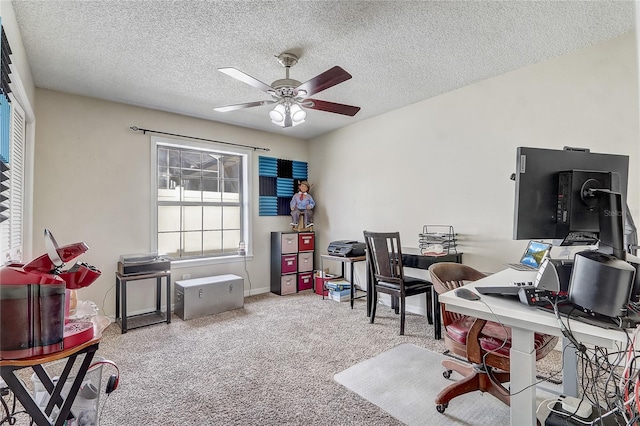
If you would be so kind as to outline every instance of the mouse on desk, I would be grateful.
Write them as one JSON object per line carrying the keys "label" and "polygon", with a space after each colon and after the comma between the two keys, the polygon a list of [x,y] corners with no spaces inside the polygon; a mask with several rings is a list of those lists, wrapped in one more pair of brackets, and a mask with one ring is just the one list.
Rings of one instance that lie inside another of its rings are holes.
{"label": "mouse on desk", "polygon": [[462,287],[454,290],[455,295],[461,298],[468,300],[480,300],[480,296],[477,294],[466,288]]}

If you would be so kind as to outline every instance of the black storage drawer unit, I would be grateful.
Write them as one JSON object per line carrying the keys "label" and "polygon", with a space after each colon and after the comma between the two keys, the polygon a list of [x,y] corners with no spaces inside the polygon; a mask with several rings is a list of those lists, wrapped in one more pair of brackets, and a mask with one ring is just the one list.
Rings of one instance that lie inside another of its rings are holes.
{"label": "black storage drawer unit", "polygon": [[285,295],[312,288],[312,280],[309,278],[313,275],[314,256],[315,236],[315,232],[271,232],[271,256],[270,261],[271,265],[270,276],[270,292],[280,295]]}

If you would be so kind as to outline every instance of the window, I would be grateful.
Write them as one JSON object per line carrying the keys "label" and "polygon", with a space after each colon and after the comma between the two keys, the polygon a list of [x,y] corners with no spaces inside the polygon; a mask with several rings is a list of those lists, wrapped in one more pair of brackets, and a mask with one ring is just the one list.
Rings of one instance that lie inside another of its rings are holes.
{"label": "window", "polygon": [[10,94],[11,102],[6,102],[2,109],[2,122],[8,124],[6,133],[8,144],[2,150],[1,160],[0,207],[0,245],[2,249],[0,264],[17,263],[22,262],[23,246],[23,209],[25,196],[24,189],[25,175],[24,177],[25,159],[26,121],[24,112],[17,101]]}
{"label": "window", "polygon": [[12,54],[7,36],[2,25],[0,48],[1,58],[0,77],[0,265],[23,262],[26,255],[30,255],[31,246],[30,242],[32,218],[32,193],[31,188],[33,176],[34,112],[19,75],[12,65]]}
{"label": "window", "polygon": [[248,177],[251,152],[236,148],[232,150],[220,144],[195,143],[152,137],[155,189],[154,221],[157,251],[166,254],[173,260],[182,260],[204,258],[219,258],[237,255],[240,243],[250,246],[248,239]]}

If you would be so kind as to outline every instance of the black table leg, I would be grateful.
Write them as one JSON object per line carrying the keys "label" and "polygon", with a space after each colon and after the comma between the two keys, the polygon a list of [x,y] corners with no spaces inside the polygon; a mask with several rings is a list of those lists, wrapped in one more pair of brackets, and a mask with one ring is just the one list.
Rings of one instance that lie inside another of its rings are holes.
{"label": "black table leg", "polygon": [[161,298],[162,292],[161,281],[161,277],[157,277],[159,278],[156,278],[156,310],[158,314],[161,312]]}
{"label": "black table leg", "polygon": [[434,330],[434,337],[437,341],[441,339],[441,313],[440,308],[439,297],[437,292],[433,287],[431,288],[432,310]]}
{"label": "black table leg", "polygon": [[166,298],[167,304],[166,302],[167,310],[166,314],[167,318],[167,324],[171,323],[171,294],[170,290],[171,286],[171,280],[170,275],[166,275]]}
{"label": "black table leg", "polygon": [[127,332],[127,280],[123,280],[121,284],[122,288],[122,305],[121,326],[121,334],[123,334]]}
{"label": "black table leg", "polygon": [[115,289],[116,297],[115,316],[116,320],[120,318],[120,295],[121,285],[119,277],[116,276],[116,285]]}
{"label": "black table leg", "polygon": [[350,287],[351,291],[350,294],[350,299],[351,309],[353,309],[354,305],[354,300],[356,292],[355,288],[354,275],[354,262],[351,262],[351,266]]}
{"label": "black table leg", "polygon": [[367,305],[367,317],[371,317],[372,301],[372,290],[371,285],[373,281],[371,275],[370,267],[369,263],[369,259],[367,256],[365,268],[366,266],[366,275],[365,273],[366,281],[366,285],[367,293],[366,297]]}

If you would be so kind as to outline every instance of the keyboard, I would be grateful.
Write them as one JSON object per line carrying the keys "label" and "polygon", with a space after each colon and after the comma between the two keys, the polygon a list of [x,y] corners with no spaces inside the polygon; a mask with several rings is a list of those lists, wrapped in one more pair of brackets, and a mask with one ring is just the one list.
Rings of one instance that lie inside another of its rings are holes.
{"label": "keyboard", "polygon": [[510,295],[517,296],[521,288],[534,288],[534,283],[530,281],[518,281],[516,282],[512,282],[508,284],[489,286],[477,286],[476,289],[480,294],[495,295]]}
{"label": "keyboard", "polygon": [[509,263],[508,266],[513,269],[520,271],[535,271],[536,269],[534,267],[520,263]]}

